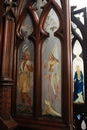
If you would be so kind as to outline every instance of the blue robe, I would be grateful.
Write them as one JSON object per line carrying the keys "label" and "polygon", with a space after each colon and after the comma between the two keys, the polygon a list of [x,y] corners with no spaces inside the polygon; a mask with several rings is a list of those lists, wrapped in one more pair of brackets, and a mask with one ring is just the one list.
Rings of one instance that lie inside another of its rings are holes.
{"label": "blue robe", "polygon": [[73,101],[74,101],[78,98],[78,94],[81,93],[82,93],[83,96],[83,75],[81,70],[80,73],[80,78],[78,80],[78,75],[76,70],[74,77],[74,82],[75,80],[74,85],[74,92]]}

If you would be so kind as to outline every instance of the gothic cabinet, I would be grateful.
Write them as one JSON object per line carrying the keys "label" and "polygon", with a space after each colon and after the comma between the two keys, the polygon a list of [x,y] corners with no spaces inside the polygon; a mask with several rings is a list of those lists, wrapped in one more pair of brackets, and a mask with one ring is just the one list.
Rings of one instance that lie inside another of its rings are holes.
{"label": "gothic cabinet", "polygon": [[72,129],[72,91],[71,60],[71,45],[70,34],[71,36],[70,29],[70,19],[69,0],[14,0],[4,1],[2,0],[4,9],[2,18],[1,23],[3,22],[3,26],[1,27],[3,31],[1,32],[2,38],[2,44],[0,44],[3,50],[1,53],[2,57],[1,69],[0,92],[0,111],[2,123],[6,125],[4,119],[6,120],[15,126],[19,125],[20,126],[32,129],[45,130],[63,130]]}

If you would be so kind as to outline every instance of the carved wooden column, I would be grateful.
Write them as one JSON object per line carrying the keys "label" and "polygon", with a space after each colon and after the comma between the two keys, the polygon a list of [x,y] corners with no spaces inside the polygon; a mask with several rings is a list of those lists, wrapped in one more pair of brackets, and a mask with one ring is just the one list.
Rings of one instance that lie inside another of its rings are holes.
{"label": "carved wooden column", "polygon": [[17,4],[16,2],[8,1],[4,1],[4,8],[5,8],[3,16],[4,18],[4,30],[3,45],[2,62],[2,68],[0,84],[0,105],[1,119],[0,126],[2,126],[2,128],[7,129],[14,129],[17,125],[17,123],[12,119],[10,115],[11,115],[11,88],[13,85],[12,74],[13,58],[13,54],[14,40],[15,26],[16,14]]}
{"label": "carved wooden column", "polygon": [[[0,67],[1,69],[1,64],[2,52],[2,34],[3,36],[2,32],[3,22],[2,15],[3,17],[3,6],[4,0],[2,0],[2,2],[0,4]],[[1,76],[1,71],[0,73],[0,78]]]}

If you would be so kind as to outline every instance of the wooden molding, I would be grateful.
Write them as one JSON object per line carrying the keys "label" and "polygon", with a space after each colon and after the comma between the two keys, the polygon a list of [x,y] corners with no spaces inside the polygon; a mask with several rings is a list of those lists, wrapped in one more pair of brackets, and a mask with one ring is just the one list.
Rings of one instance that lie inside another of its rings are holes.
{"label": "wooden molding", "polygon": [[18,125],[18,123],[11,117],[10,116],[10,120],[3,120],[0,116],[0,129],[3,130],[14,130]]}

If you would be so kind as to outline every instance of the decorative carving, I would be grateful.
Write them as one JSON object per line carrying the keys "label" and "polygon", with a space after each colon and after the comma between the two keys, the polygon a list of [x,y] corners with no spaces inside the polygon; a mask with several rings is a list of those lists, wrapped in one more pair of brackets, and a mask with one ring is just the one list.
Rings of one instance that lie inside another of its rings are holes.
{"label": "decorative carving", "polygon": [[8,6],[13,7],[17,7],[18,4],[17,3],[19,2],[10,0],[5,0],[4,2],[5,6],[10,7]]}
{"label": "decorative carving", "polygon": [[16,18],[17,14],[17,8],[18,4],[15,0],[15,2],[7,0],[5,0],[4,3],[4,14],[3,14],[6,18],[6,15],[8,19],[12,19],[12,17]]}
{"label": "decorative carving", "polygon": [[0,101],[1,107],[1,115],[4,119],[8,120],[6,119],[10,119],[10,114],[11,110],[10,112],[11,108],[11,87],[10,86],[8,87],[4,86],[3,89],[0,89],[0,93],[1,103]]}
{"label": "decorative carving", "polygon": [[15,25],[16,13],[17,5],[17,1],[5,0],[4,3],[4,12],[3,16],[5,17],[4,22],[5,20],[4,25],[4,35],[3,48],[4,52],[3,50],[2,61],[2,70],[0,82],[0,87],[1,85],[0,92],[1,94],[0,98],[1,108],[0,113],[1,111],[1,116],[2,118],[7,120],[10,119],[11,105],[11,86],[13,86],[12,73],[13,59],[13,55],[14,39]]}

